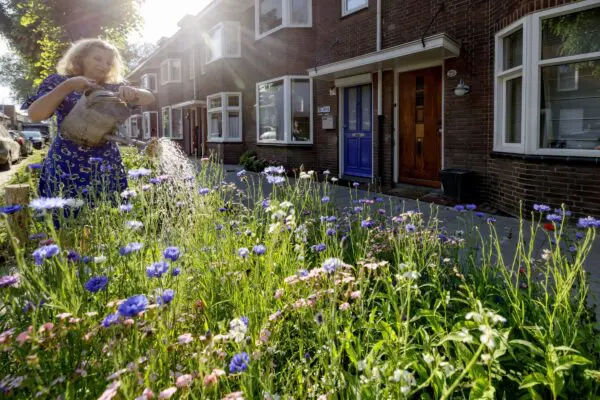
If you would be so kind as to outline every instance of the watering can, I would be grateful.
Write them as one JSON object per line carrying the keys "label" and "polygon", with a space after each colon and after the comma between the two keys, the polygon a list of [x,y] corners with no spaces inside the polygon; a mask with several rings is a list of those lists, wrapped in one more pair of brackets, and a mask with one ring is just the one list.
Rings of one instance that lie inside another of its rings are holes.
{"label": "watering can", "polygon": [[125,122],[130,116],[132,112],[132,108],[118,97],[117,93],[99,88],[90,88],[84,92],[73,108],[63,121],[61,127],[61,136],[80,145],[91,147],[100,147],[108,141],[113,141],[136,146],[142,149],[146,147],[146,142],[116,136],[117,126]]}

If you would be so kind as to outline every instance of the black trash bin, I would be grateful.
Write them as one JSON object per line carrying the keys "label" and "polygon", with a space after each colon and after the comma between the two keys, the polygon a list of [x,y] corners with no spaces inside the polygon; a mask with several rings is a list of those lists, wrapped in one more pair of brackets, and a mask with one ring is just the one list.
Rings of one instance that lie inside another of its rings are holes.
{"label": "black trash bin", "polygon": [[476,177],[474,172],[469,170],[456,168],[450,168],[448,169],[443,169],[440,173],[444,194],[459,202],[475,202],[476,194],[476,184],[475,179]]}

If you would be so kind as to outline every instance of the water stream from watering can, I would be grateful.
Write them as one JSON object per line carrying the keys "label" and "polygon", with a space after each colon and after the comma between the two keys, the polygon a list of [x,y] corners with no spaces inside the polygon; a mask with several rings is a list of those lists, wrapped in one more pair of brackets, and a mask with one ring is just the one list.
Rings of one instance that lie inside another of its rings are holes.
{"label": "water stream from watering can", "polygon": [[195,165],[182,151],[179,146],[167,138],[160,138],[149,146],[154,146],[154,156],[161,174],[165,174],[170,176],[176,180],[182,181],[196,176],[196,170]]}

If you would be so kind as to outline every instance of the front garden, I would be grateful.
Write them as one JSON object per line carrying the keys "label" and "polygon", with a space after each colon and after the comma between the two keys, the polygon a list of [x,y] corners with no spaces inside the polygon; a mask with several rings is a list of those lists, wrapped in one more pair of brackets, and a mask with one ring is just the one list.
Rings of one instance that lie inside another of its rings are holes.
{"label": "front garden", "polygon": [[[375,197],[361,198],[353,191],[354,206],[338,210],[329,177],[319,184],[313,172],[304,172],[292,184],[278,167],[267,167],[264,175],[274,186],[269,198],[264,198],[256,176],[243,176],[241,186],[226,182],[220,166],[205,160],[197,176],[178,180],[152,169],[149,161],[139,156],[127,157],[130,189],[120,194],[118,204],[100,200],[93,209],[74,199],[36,199],[27,208],[3,207],[0,219],[17,212],[27,212],[32,220],[29,241],[21,244],[13,240],[18,268],[0,279],[0,386],[4,398],[123,399],[181,398],[186,399],[380,399],[520,399],[595,399],[600,381],[600,342],[595,327],[595,313],[587,306],[588,288],[583,264],[600,224],[594,218],[575,219],[565,210],[553,210],[541,204],[530,210],[533,223],[521,225],[532,235],[544,235],[546,246],[539,251],[532,240],[518,240],[514,258],[502,258],[492,216],[479,213],[473,204],[456,208],[456,218],[464,220],[464,232],[447,232],[443,221],[424,217],[418,210],[398,209]],[[491,236],[481,234],[477,220],[491,225]],[[35,186],[36,168],[30,169],[30,183]],[[76,218],[59,211],[77,208]],[[60,229],[55,229],[53,217],[60,219]]]}

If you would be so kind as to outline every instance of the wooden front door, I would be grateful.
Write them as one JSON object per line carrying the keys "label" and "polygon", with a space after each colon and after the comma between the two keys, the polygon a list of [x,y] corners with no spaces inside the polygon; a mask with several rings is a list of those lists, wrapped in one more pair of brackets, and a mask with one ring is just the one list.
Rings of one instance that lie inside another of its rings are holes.
{"label": "wooden front door", "polygon": [[441,67],[436,67],[402,73],[399,77],[399,131],[400,135],[399,148],[399,180],[406,183],[436,187],[440,187],[441,149],[441,124],[442,120],[441,99]]}

